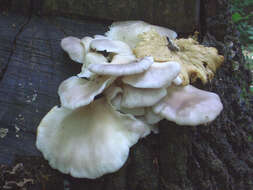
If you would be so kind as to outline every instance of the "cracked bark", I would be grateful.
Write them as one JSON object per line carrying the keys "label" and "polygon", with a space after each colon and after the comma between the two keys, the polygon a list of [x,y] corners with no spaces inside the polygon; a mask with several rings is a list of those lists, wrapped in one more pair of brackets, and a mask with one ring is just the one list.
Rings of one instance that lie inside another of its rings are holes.
{"label": "cracked bark", "polygon": [[[8,65],[0,84],[0,126],[9,129],[9,133],[4,139],[0,139],[0,164],[6,164],[0,166],[0,188],[8,181],[14,179],[21,181],[25,178],[34,178],[34,184],[26,184],[31,189],[62,189],[67,180],[71,189],[118,190],[146,190],[150,189],[163,190],[221,190],[247,190],[253,189],[253,144],[248,136],[253,135],[252,108],[248,98],[242,96],[242,92],[248,89],[250,77],[242,55],[236,32],[230,22],[228,3],[224,0],[208,1],[203,0],[202,5],[202,10],[205,14],[201,20],[203,44],[217,47],[221,54],[225,55],[225,63],[218,72],[212,83],[204,87],[198,84],[202,88],[218,93],[221,97],[224,106],[224,110],[219,118],[209,126],[191,127],[180,127],[172,123],[164,121],[160,123],[160,134],[150,136],[140,142],[131,149],[130,156],[126,164],[118,172],[110,174],[96,180],[75,179],[67,175],[63,175],[49,167],[34,146],[36,129],[40,120],[51,107],[59,103],[57,95],[57,88],[60,82],[70,76],[79,72],[80,68],[79,64],[72,63],[60,48],[59,42],[65,36],[70,35],[81,37],[88,35],[101,34],[106,31],[107,23],[98,23],[93,21],[75,20],[66,19],[61,17],[38,17],[33,15],[26,24],[28,17],[12,14],[0,16],[0,25],[6,27],[0,31],[0,39],[1,45],[0,54],[4,58],[0,65]],[[18,163],[23,163],[24,168],[11,176],[7,171]],[[15,127],[19,127],[20,131],[18,133]],[[14,22],[16,27],[11,27]]]}
{"label": "cracked bark", "polygon": [[16,41],[19,35],[22,31],[26,24],[28,24],[29,20],[29,18],[23,17],[16,19],[15,19],[13,15],[8,15],[7,13],[3,12],[3,16],[1,17],[1,21],[0,21],[2,25],[1,32],[0,30],[2,48],[2,52],[0,68],[0,80],[2,79],[8,67],[8,65],[12,56],[14,51],[15,51]]}

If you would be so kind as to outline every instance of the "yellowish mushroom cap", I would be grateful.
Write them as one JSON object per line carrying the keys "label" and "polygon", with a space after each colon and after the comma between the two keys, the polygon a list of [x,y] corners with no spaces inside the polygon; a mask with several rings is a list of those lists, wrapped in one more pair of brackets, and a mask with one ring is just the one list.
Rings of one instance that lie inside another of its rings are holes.
{"label": "yellowish mushroom cap", "polygon": [[169,43],[166,37],[159,35],[154,29],[139,35],[140,41],[136,46],[136,47],[133,51],[137,58],[148,56],[152,56],[156,62],[160,62],[175,61],[181,64],[181,72],[179,75],[182,80],[182,85],[186,85],[194,82],[199,78],[202,82],[204,84],[211,80],[214,76],[216,69],[224,62],[224,57],[218,54],[218,52],[215,48],[211,47],[206,47],[200,44],[195,40],[191,38],[185,39],[177,39],[172,42],[179,47],[179,51],[173,51],[168,48]]}

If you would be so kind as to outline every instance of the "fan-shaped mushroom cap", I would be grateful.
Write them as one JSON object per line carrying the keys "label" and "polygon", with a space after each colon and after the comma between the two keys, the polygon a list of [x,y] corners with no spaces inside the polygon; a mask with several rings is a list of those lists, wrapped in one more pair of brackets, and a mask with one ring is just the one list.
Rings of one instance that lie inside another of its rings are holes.
{"label": "fan-shaped mushroom cap", "polygon": [[176,123],[179,125],[191,125],[193,126],[202,124],[206,124],[214,120],[220,113],[223,108],[223,106],[218,95],[214,93],[198,89],[190,85],[182,87],[171,87],[167,89],[168,93],[166,97],[165,97],[158,103],[153,107],[153,111],[157,114],[159,114],[167,119]]}
{"label": "fan-shaped mushroom cap", "polygon": [[90,64],[124,64],[135,61],[136,59],[137,58],[133,55],[115,55],[113,56],[111,61],[109,61],[106,57],[101,54],[94,52],[89,52],[85,57],[84,61],[84,65],[86,69]]}
{"label": "fan-shaped mushroom cap", "polygon": [[111,39],[118,40],[122,41],[126,43],[132,48],[134,48],[139,41],[138,35],[148,31],[152,29],[158,32],[160,35],[168,37],[174,40],[177,36],[176,32],[173,31],[164,27],[163,27],[152,25],[142,21],[125,21],[123,22],[114,22],[110,27],[109,31],[104,34],[107,36]]}
{"label": "fan-shaped mushroom cap", "polygon": [[88,66],[88,69],[92,72],[101,75],[109,75],[116,76],[131,75],[141,73],[147,70],[153,63],[153,58],[151,57],[146,57],[137,61],[124,64],[105,64],[93,63]]}
{"label": "fan-shaped mushroom cap", "polygon": [[44,157],[48,160],[51,167],[59,170],[63,173],[70,174],[74,177],[80,177],[93,179],[101,176],[104,174],[114,172],[121,168],[127,159],[129,152],[129,148],[137,142],[139,138],[144,137],[150,133],[149,127],[141,121],[136,119],[130,115],[121,114],[113,109],[106,101],[105,99],[97,99],[93,103],[75,110],[70,110],[63,107],[59,108],[55,106],[42,120],[38,127],[36,145],[38,149],[42,152]]}
{"label": "fan-shaped mushroom cap", "polygon": [[98,37],[98,39],[95,39],[90,42],[90,50],[86,55],[84,58],[84,64],[83,64],[81,73],[78,74],[79,77],[83,77],[90,78],[94,76],[96,72],[95,73],[88,70],[89,65],[94,64],[113,64],[111,65],[118,64],[124,64],[132,62],[136,60],[135,54],[134,56],[132,52],[132,51],[128,45],[126,43],[119,41],[108,39],[102,37]]}
{"label": "fan-shaped mushroom cap", "polygon": [[92,80],[88,80],[84,79],[74,76],[72,76],[61,83],[58,90],[58,93],[60,97],[61,103],[62,106],[71,109],[75,109],[79,107],[84,106],[90,103],[94,100],[95,96],[103,92],[103,90],[107,87],[112,83],[114,79],[113,77],[103,76],[104,77],[99,76]]}
{"label": "fan-shaped mushroom cap", "polygon": [[124,85],[123,88],[123,92],[121,104],[122,107],[128,108],[145,107],[152,106],[155,104],[164,97],[165,97],[167,93],[165,88],[155,89],[145,89],[135,88],[128,85]]}
{"label": "fan-shaped mushroom cap", "polygon": [[180,72],[180,64],[176,62],[161,62],[163,63],[154,62],[147,71],[144,72],[139,74],[122,77],[122,81],[125,83],[137,88],[161,88],[165,86],[169,86],[173,80],[174,79],[175,79]]}
{"label": "fan-shaped mushroom cap", "polygon": [[115,107],[115,109],[119,110],[119,111],[124,113],[129,114],[136,116],[141,116],[145,115],[145,108],[143,107],[128,108],[124,107],[121,106],[123,93],[124,93],[123,89],[115,85],[112,85],[104,91],[104,94],[109,102]]}
{"label": "fan-shaped mushroom cap", "polygon": [[61,46],[63,50],[67,53],[68,53],[69,57],[74,61],[81,63],[83,62],[83,60],[85,53],[85,48],[81,42],[82,41],[78,38],[70,36],[70,37],[63,38],[61,41]]}

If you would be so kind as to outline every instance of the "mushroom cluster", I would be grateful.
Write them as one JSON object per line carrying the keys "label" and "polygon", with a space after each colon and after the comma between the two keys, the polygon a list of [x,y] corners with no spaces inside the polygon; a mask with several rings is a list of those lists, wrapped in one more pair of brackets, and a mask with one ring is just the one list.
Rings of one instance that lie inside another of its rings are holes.
{"label": "mushroom cluster", "polygon": [[218,116],[223,108],[219,96],[214,93],[198,89],[190,84],[198,78],[204,83],[212,79],[217,67],[223,62],[223,57],[218,54],[216,49],[200,45],[194,39],[176,39],[177,34],[173,31],[163,27],[156,26],[140,21],[115,22],[104,35],[97,35],[80,39],[73,37],[67,37],[61,40],[61,46],[71,59],[82,64],[82,69],[80,73],[67,79],[60,84],[58,91],[61,107],[54,106],[42,120],[38,127],[36,145],[50,165],[64,173],[69,174],[75,177],[93,179],[118,170],[127,160],[130,148],[140,139],[149,135],[151,131],[158,132],[157,123],[163,118],[181,125],[193,126],[210,123]]}

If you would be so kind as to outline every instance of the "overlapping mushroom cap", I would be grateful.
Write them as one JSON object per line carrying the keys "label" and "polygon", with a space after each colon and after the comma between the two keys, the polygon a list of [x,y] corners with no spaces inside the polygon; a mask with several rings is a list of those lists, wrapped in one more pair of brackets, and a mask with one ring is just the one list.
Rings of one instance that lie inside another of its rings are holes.
{"label": "overlapping mushroom cap", "polygon": [[111,39],[120,40],[126,43],[133,49],[140,40],[139,35],[154,29],[156,31],[161,35],[167,37],[171,39],[175,39],[177,37],[177,33],[167,28],[159,26],[152,25],[147,23],[143,21],[125,21],[121,22],[115,22],[110,26],[110,30],[104,34]]}
{"label": "overlapping mushroom cap", "polygon": [[106,101],[104,98],[96,100],[87,106],[84,106],[78,109],[72,110],[62,107],[55,107],[44,117],[39,126],[36,145],[39,150],[43,153],[44,157],[48,160],[51,167],[55,168],[66,174],[70,174],[75,177],[96,178],[106,173],[110,173],[116,171],[124,164],[127,159],[129,151],[129,148],[137,142],[139,138],[144,137],[150,133],[150,131],[146,124],[130,115],[120,113],[114,110],[112,106],[106,102]]}
{"label": "overlapping mushroom cap", "polygon": [[[113,24],[105,35],[97,35],[80,39],[73,37],[64,38],[61,43],[63,50],[67,52],[71,59],[83,64],[81,73],[67,79],[60,84],[58,91],[62,107],[54,107],[42,120],[38,128],[36,145],[52,167],[57,169],[64,173],[68,173],[75,177],[96,178],[119,169],[125,162],[128,156],[129,148],[135,144],[139,139],[145,137],[152,131],[157,132],[158,130],[155,124],[164,118],[180,125],[197,125],[209,123],[217,117],[223,108],[219,98],[216,94],[197,89],[185,82],[183,75],[190,54],[185,46],[176,43],[175,50],[171,50],[168,44],[167,38],[175,39],[176,33],[168,29],[156,26],[140,21],[127,21]],[[212,55],[210,67],[218,61],[220,65],[220,58],[216,58],[217,52]],[[200,57],[192,56],[199,62],[204,62],[203,53],[199,53]],[[175,56],[173,51],[180,51],[180,56]],[[205,48],[197,44],[201,52]],[[192,49],[196,49],[194,41]],[[100,98],[96,99],[99,94]]]}

